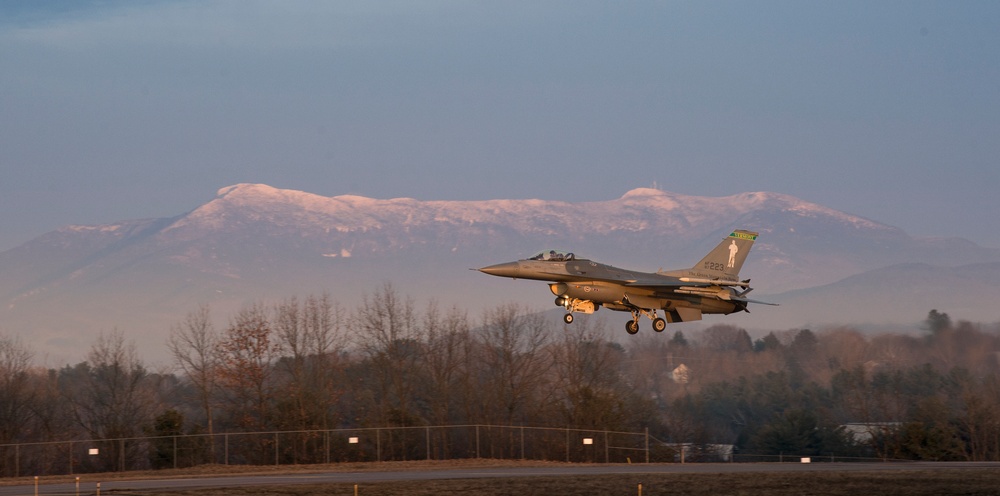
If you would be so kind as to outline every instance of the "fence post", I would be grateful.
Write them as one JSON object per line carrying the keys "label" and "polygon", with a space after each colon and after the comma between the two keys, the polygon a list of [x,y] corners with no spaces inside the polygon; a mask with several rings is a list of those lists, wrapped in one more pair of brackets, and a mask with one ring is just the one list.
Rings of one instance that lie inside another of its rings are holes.
{"label": "fence post", "polygon": [[377,461],[381,463],[381,455],[380,434],[380,429],[376,427],[377,451]]}
{"label": "fence post", "polygon": [[16,444],[15,447],[15,477],[19,477],[20,475],[19,471],[20,453],[20,444]]}
{"label": "fence post", "polygon": [[569,463],[570,461],[570,433],[569,428],[565,428],[566,440],[566,462]]}
{"label": "fence post", "polygon": [[480,427],[477,423],[476,428],[476,458],[479,459],[481,458],[480,449]]}
{"label": "fence post", "polygon": [[224,447],[225,465],[229,465],[229,434],[227,431],[224,435]]}
{"label": "fence post", "polygon": [[73,443],[71,440],[69,443],[69,474],[73,476]]}
{"label": "fence post", "polygon": [[521,452],[521,460],[525,460],[525,446],[524,427],[523,424],[520,428]]}
{"label": "fence post", "polygon": [[173,442],[173,469],[177,469],[178,465],[177,460],[178,456],[177,441],[177,436],[175,435],[176,436],[172,436]]}
{"label": "fence post", "polygon": [[425,426],[426,432],[426,458],[428,461],[431,460],[431,452],[430,441],[431,439],[430,428],[428,425],[426,428]]}
{"label": "fence post", "polygon": [[605,455],[605,463],[610,463],[609,450],[609,440],[608,431],[604,431],[604,435]]}
{"label": "fence post", "polygon": [[646,463],[649,464],[650,462],[649,439],[649,430],[647,426],[645,429],[645,453]]}
{"label": "fence post", "polygon": [[275,443],[274,441],[275,449],[275,464],[277,467],[280,463],[279,462],[279,433],[275,431]]}

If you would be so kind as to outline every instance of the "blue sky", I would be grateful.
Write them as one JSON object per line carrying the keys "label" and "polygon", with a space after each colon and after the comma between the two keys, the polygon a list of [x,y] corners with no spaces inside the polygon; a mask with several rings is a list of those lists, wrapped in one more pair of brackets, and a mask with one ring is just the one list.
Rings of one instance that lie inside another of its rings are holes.
{"label": "blue sky", "polygon": [[721,196],[747,191],[777,191],[900,227],[915,236],[959,236],[1000,248],[1000,2],[932,2],[721,2],[207,1],[13,1],[0,5],[0,251],[61,226],[178,215],[210,200],[221,186],[253,181],[320,194],[453,200],[517,198],[581,201],[616,199],[631,188],[654,185],[681,194]]}

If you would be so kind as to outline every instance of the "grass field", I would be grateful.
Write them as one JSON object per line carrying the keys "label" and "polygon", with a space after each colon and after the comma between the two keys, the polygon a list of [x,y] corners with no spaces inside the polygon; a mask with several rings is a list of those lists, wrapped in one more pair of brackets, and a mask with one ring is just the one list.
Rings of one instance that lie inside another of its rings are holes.
{"label": "grass field", "polygon": [[[641,483],[643,496],[672,495],[716,496],[723,495],[847,495],[856,496],[879,495],[1000,495],[1000,470],[975,468],[924,470],[909,470],[854,472],[763,472],[757,473],[612,475],[467,479],[368,483],[357,487],[357,496],[410,495],[414,496],[447,495],[509,496],[554,495],[638,495]],[[423,462],[368,464],[349,464],[318,467],[204,467],[186,470],[139,473],[89,475],[88,480],[98,477],[103,480],[146,478],[194,477],[242,473],[270,474],[321,471],[343,471],[348,472],[390,470],[394,471],[509,466],[527,466],[523,463],[480,461],[463,462]],[[355,495],[355,484],[335,484],[239,487],[190,490],[110,491],[102,493],[115,495],[232,496],[248,494],[270,496]],[[2,479],[4,485],[17,482],[11,479]],[[46,482],[58,482],[55,478]]]}
{"label": "grass field", "polygon": [[[503,496],[562,495],[572,496],[611,495],[638,495],[641,483],[643,496],[664,495],[818,495],[849,495],[856,496],[879,495],[1000,495],[1000,471],[984,469],[959,470],[829,473],[687,474],[642,476],[610,475],[579,477],[548,477],[390,482],[358,486],[358,496],[408,495],[413,496],[452,495]],[[349,484],[330,484],[281,487],[263,487],[140,493],[146,495],[156,494],[192,496],[231,496],[247,494],[274,496],[353,495],[355,488]]]}

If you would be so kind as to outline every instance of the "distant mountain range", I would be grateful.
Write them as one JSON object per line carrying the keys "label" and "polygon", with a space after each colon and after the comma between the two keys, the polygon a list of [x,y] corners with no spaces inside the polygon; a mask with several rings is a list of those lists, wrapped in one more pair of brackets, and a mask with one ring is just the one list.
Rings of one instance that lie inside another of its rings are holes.
{"label": "distant mountain range", "polygon": [[217,197],[187,213],[170,218],[125,221],[107,225],[67,226],[0,254],[0,331],[24,336],[35,350],[57,359],[80,360],[98,332],[118,328],[135,340],[144,356],[165,360],[164,341],[169,329],[200,303],[208,303],[223,327],[227,316],[244,304],[326,292],[349,308],[386,282],[419,303],[435,299],[442,305],[467,307],[473,316],[483,309],[506,301],[523,302],[541,310],[551,309],[551,295],[543,283],[499,280],[468,270],[556,248],[614,265],[647,271],[691,266],[733,229],[744,228],[762,233],[740,275],[752,278],[756,299],[771,295],[780,307],[752,307],[753,315],[710,316],[703,322],[784,328],[838,323],[917,322],[932,308],[951,313],[953,317],[988,322],[1000,321],[994,302],[999,301],[1000,250],[981,247],[965,239],[916,239],[900,229],[781,194],[758,192],[717,198],[685,196],[652,189],[634,189],[617,200],[569,203],[539,200],[427,201],[404,198],[384,200],[353,196],[328,197],[256,184],[240,184],[220,189]]}

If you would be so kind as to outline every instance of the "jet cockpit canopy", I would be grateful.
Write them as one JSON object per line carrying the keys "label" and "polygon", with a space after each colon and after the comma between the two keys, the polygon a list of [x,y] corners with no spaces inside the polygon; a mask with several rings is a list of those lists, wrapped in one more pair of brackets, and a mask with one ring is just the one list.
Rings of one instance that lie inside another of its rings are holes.
{"label": "jet cockpit canopy", "polygon": [[572,253],[563,252],[556,250],[545,250],[529,259],[529,260],[552,261],[568,261],[575,260],[575,255]]}

